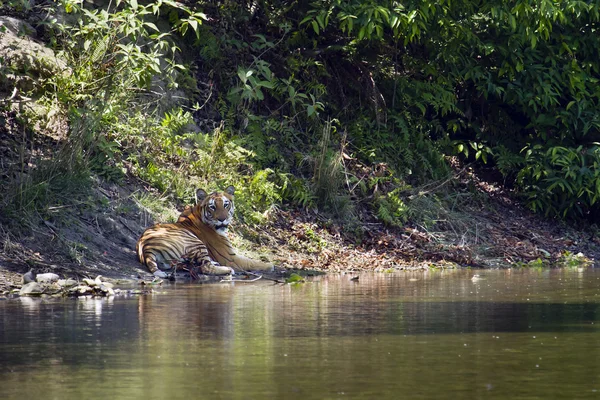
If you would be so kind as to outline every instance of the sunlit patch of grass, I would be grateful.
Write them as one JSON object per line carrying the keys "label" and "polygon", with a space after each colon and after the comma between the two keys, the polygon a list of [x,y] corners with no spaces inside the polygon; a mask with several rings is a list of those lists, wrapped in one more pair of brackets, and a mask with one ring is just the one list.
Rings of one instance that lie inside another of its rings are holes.
{"label": "sunlit patch of grass", "polygon": [[132,198],[135,203],[143,212],[141,217],[142,219],[141,223],[145,226],[151,225],[153,221],[164,223],[171,223],[176,221],[180,213],[169,200],[167,197],[158,197],[150,193],[139,193],[133,193]]}

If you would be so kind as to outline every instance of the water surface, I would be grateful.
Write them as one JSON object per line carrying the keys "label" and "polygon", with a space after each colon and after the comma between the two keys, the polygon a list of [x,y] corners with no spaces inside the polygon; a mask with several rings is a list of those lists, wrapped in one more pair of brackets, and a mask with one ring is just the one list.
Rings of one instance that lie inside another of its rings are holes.
{"label": "water surface", "polygon": [[[251,284],[167,285],[154,294],[106,299],[40,299],[24,298],[0,301],[0,399],[89,399],[93,398],[198,399],[424,399],[477,398],[546,399],[600,398],[600,269],[574,270],[435,271],[361,275],[358,282],[350,281],[348,276],[327,276],[296,286],[259,282]],[[474,281],[470,278],[477,272],[482,279]]]}

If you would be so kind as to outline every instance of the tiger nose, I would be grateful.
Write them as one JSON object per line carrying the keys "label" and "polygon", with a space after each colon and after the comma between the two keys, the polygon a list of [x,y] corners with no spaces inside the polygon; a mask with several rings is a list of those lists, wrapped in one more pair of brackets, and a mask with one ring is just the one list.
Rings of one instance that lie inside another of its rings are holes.
{"label": "tiger nose", "polygon": [[220,222],[224,222],[227,218],[226,216],[220,216],[217,218]]}

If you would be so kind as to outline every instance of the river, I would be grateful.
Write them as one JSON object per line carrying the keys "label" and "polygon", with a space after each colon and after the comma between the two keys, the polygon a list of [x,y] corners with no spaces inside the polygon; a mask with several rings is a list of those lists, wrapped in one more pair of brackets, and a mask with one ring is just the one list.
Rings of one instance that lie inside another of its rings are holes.
{"label": "river", "polygon": [[0,301],[0,399],[271,399],[567,399],[600,397],[600,269],[510,270],[483,271],[438,271],[362,274],[356,283],[346,275],[323,276],[299,285],[277,285],[270,282],[214,284],[167,284],[148,295],[121,296],[112,298],[52,299],[20,298]]}

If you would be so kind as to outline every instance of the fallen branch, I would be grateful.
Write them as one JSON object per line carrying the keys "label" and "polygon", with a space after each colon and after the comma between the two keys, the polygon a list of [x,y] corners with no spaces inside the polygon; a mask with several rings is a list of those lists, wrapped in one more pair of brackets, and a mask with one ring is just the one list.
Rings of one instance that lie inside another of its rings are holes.
{"label": "fallen branch", "polygon": [[261,277],[267,280],[269,280],[278,283],[284,283],[286,282],[273,278],[266,277],[263,275],[258,274],[248,271],[244,271],[243,273],[257,277]]}
{"label": "fallen branch", "polygon": [[255,278],[250,280],[238,279],[223,279],[219,282],[221,283],[238,282],[250,283],[255,282],[263,278],[263,276],[259,275]]}

